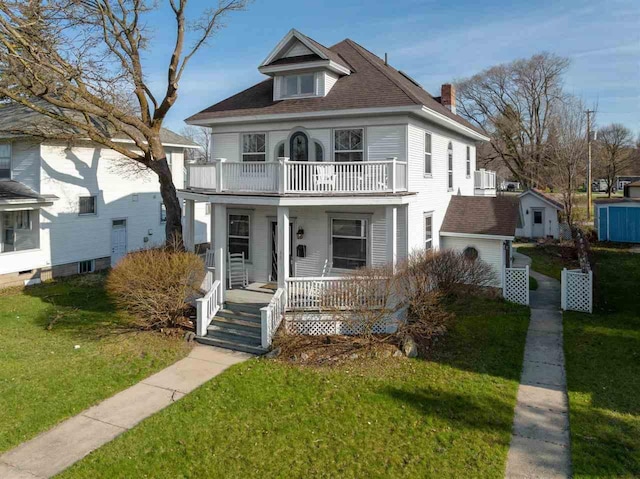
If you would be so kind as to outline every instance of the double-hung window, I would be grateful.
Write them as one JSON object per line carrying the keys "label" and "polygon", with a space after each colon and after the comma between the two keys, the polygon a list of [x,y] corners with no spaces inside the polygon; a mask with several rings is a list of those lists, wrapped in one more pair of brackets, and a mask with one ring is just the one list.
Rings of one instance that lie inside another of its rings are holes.
{"label": "double-hung window", "polygon": [[424,164],[424,172],[425,176],[432,176],[432,138],[431,133],[425,133]]}
{"label": "double-hung window", "polygon": [[0,227],[2,231],[0,239],[0,252],[8,252],[35,249],[39,248],[39,215],[35,212],[27,210],[4,212],[0,214]]}
{"label": "double-hung window", "polygon": [[315,94],[315,75],[312,73],[308,73],[304,74],[283,76],[283,84],[282,89],[284,97],[289,97],[313,95]]}
{"label": "double-hung window", "polygon": [[364,128],[356,128],[354,129],[338,129],[334,130],[334,160],[337,162],[359,162],[364,160]]}
{"label": "double-hung window", "polygon": [[334,268],[341,269],[355,269],[367,266],[368,244],[368,221],[365,219],[331,218],[331,244],[332,264]]}
{"label": "double-hung window", "polygon": [[4,143],[0,145],[0,179],[11,179],[11,143]]}
{"label": "double-hung window", "polygon": [[470,146],[466,146],[466,177],[470,179],[471,173],[471,153]]}
{"label": "double-hung window", "polygon": [[79,197],[79,215],[96,215],[96,196],[88,196],[86,197]]}
{"label": "double-hung window", "polygon": [[449,190],[453,190],[453,147],[451,142],[449,142],[447,151],[448,161],[448,188]]}
{"label": "double-hung window", "polygon": [[266,161],[266,135],[263,133],[246,133],[242,135],[242,161]]}
{"label": "double-hung window", "polygon": [[166,223],[167,219],[167,215],[166,206],[161,201],[160,206],[160,222],[162,223]]}
{"label": "double-hung window", "polygon": [[244,253],[245,262],[250,260],[250,214],[229,213],[228,217],[228,249],[230,254],[239,253]]}
{"label": "double-hung window", "polygon": [[424,218],[424,238],[425,250],[429,250],[433,248],[433,221],[432,223],[433,218],[432,213],[425,213]]}

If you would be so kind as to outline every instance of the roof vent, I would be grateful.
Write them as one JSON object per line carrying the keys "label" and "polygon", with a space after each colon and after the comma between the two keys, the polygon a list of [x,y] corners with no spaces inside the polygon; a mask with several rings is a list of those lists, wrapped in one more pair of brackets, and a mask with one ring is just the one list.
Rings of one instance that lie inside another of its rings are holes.
{"label": "roof vent", "polygon": [[421,88],[423,88],[421,84],[419,83],[414,79],[406,73],[402,71],[397,71],[404,77],[415,85]]}

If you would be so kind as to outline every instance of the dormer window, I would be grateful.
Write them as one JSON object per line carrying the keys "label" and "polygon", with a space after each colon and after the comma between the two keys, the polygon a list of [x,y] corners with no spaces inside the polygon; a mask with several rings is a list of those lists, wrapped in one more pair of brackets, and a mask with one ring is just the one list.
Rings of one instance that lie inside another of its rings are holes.
{"label": "dormer window", "polygon": [[283,97],[290,97],[314,95],[315,93],[315,75],[312,73],[305,73],[307,74],[289,75],[283,77],[284,82]]}

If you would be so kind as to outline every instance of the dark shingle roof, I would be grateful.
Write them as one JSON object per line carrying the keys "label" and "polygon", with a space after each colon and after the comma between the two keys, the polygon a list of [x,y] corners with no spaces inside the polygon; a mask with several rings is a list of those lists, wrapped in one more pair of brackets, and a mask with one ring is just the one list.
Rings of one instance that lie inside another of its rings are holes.
{"label": "dark shingle roof", "polygon": [[531,193],[538,196],[543,199],[550,203],[560,210],[564,210],[564,205],[552,197],[539,190],[534,188],[531,188],[519,195],[522,196],[528,193]]}
{"label": "dark shingle roof", "polygon": [[22,183],[12,180],[0,180],[0,201],[5,200],[42,200],[43,198],[33,190]]}
{"label": "dark shingle roof", "polygon": [[345,60],[353,73],[341,77],[325,97],[273,101],[273,79],[268,79],[211,106],[187,119],[189,121],[239,116],[297,113],[363,108],[411,106],[422,105],[484,135],[484,132],[461,117],[455,114],[436,100],[426,91],[378,57],[348,38],[327,49]]}
{"label": "dark shingle roof", "polygon": [[507,236],[514,237],[520,211],[518,198],[502,196],[496,197],[464,196],[452,196],[440,232],[486,235]]}
{"label": "dark shingle roof", "polygon": [[[70,135],[82,136],[81,132],[76,128],[53,119],[17,103],[10,103],[0,106],[0,138],[10,138],[29,134],[35,136],[44,136],[43,133],[58,134],[62,137]],[[168,129],[162,128],[160,134],[162,144],[175,144],[190,147],[199,147],[196,143]],[[76,115],[80,117],[78,113],[60,109],[52,106],[41,100],[37,100],[43,108],[47,108],[58,113],[64,111],[65,115]],[[121,132],[111,133],[111,138],[122,140],[130,139],[127,135]]]}

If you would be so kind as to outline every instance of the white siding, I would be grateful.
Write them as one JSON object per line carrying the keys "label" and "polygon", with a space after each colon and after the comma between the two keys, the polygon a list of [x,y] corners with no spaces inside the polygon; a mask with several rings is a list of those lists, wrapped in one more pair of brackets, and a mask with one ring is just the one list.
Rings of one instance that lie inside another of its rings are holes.
{"label": "white siding", "polygon": [[516,236],[531,238],[533,237],[533,208],[540,208],[544,209],[544,236],[551,236],[556,239],[559,239],[559,231],[558,214],[557,209],[551,206],[546,202],[537,197],[532,194],[526,194],[520,198],[520,206],[522,214],[523,224],[523,228],[516,229]]}
{"label": "white siding", "polygon": [[292,46],[282,57],[285,58],[313,54],[313,52],[303,44],[297,40]]}
{"label": "white siding", "polygon": [[367,153],[367,161],[383,160],[395,157],[400,161],[406,161],[406,148],[405,144],[406,134],[406,125],[393,125],[389,126],[373,126],[367,127],[366,133]]}
{"label": "white siding", "polygon": [[[238,161],[240,154],[240,136],[236,133],[227,133],[225,134],[212,134],[212,158],[225,158],[231,161]],[[268,143],[266,148],[269,148]]]}
{"label": "white siding", "polygon": [[40,192],[40,147],[39,142],[33,141],[13,141],[11,149],[12,155],[11,167],[12,171],[12,179],[22,183],[37,192]]}
{"label": "white siding", "polygon": [[332,72],[324,72],[324,96],[326,96],[330,91],[338,80],[338,75]]}
{"label": "white siding", "polygon": [[461,237],[441,236],[441,248],[446,249],[450,249],[461,252],[468,247],[472,247],[476,248],[479,254],[479,258],[490,265],[493,269],[496,275],[495,287],[502,287],[504,264],[504,251],[503,240],[493,239],[466,238]]}

